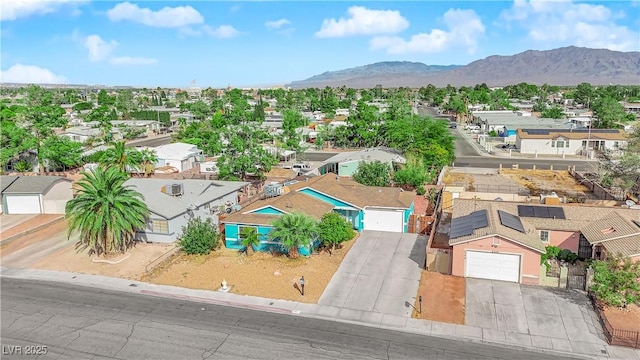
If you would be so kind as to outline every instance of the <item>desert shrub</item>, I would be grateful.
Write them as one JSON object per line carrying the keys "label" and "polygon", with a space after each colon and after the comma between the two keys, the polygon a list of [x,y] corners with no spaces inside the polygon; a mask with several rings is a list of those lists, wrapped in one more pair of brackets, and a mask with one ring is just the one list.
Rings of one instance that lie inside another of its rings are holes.
{"label": "desert shrub", "polygon": [[335,212],[330,212],[323,215],[318,226],[318,234],[320,238],[325,246],[330,246],[334,249],[338,245],[345,241],[350,240],[356,234],[351,224],[339,214]]}
{"label": "desert shrub", "polygon": [[204,220],[199,217],[190,219],[187,225],[182,227],[182,236],[178,243],[178,244],[183,251],[188,254],[208,254],[219,246],[221,238],[213,221],[209,218]]}
{"label": "desert shrub", "polygon": [[421,185],[416,188],[416,194],[421,196],[425,194],[426,192],[425,188],[423,188],[425,187]]}
{"label": "desert shrub", "polygon": [[640,262],[634,262],[627,257],[617,255],[609,258],[605,261],[594,261],[592,265],[594,270],[594,284],[590,290],[593,291],[597,299],[610,306],[625,307],[626,305],[640,302]]}
{"label": "desert shrub", "polygon": [[578,259],[578,255],[574,253],[567,249],[564,249],[560,251],[561,252],[557,255],[557,259],[571,264],[575,264]]}

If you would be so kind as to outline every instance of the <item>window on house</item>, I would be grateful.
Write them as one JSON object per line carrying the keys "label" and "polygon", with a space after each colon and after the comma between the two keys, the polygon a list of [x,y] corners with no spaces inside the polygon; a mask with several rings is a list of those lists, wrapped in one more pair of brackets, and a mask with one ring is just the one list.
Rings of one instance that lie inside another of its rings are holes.
{"label": "window on house", "polygon": [[540,240],[544,242],[549,242],[550,236],[550,232],[547,230],[542,230],[539,232]]}
{"label": "window on house", "polygon": [[205,203],[203,207],[208,210],[210,208],[210,204],[209,203]]}
{"label": "window on house", "polygon": [[570,146],[569,141],[568,139],[566,142],[565,140],[565,148],[569,148],[569,144]]}
{"label": "window on house", "polygon": [[152,220],[152,231],[155,233],[168,233],[168,221],[164,220]]}
{"label": "window on house", "polygon": [[553,140],[551,142],[551,147],[555,147],[556,146],[556,142],[557,141]]}
{"label": "window on house", "polygon": [[564,148],[565,146],[565,142],[562,140],[557,140],[556,143],[557,147],[560,148]]}
{"label": "window on house", "polygon": [[582,147],[587,147],[587,142],[588,141],[584,140],[582,142]]}
{"label": "window on house", "polygon": [[613,146],[614,149],[618,149],[619,147],[619,143],[618,141],[614,141]]}

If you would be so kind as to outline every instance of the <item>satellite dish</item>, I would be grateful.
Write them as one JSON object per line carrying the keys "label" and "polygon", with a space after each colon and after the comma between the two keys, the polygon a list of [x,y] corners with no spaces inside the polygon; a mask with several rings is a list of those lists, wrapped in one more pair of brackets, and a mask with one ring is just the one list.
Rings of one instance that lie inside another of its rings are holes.
{"label": "satellite dish", "polygon": [[635,205],[635,202],[632,200],[626,200],[625,204],[630,207],[631,207]]}
{"label": "satellite dish", "polygon": [[233,210],[229,207],[230,208],[226,208],[225,212],[228,214],[230,214],[232,211]]}

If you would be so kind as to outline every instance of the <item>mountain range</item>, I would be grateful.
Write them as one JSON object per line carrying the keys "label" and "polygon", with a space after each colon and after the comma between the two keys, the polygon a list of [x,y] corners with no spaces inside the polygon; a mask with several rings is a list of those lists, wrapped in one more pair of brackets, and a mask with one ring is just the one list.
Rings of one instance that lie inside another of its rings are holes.
{"label": "mountain range", "polygon": [[640,85],[640,52],[623,52],[570,46],[556,49],[543,51],[531,50],[509,56],[494,55],[465,65],[426,65],[422,63],[402,61],[383,62],[336,71],[330,71],[299,81],[294,81],[286,86],[294,88],[324,87],[328,86],[335,87],[345,86],[355,88],[371,88],[381,84],[384,88],[395,87],[419,87],[431,84],[440,87],[448,85],[457,86],[471,86],[484,83],[491,87],[502,86],[524,82],[539,85],[546,83],[553,85],[575,85],[585,82],[595,85],[619,84],[624,85]]}

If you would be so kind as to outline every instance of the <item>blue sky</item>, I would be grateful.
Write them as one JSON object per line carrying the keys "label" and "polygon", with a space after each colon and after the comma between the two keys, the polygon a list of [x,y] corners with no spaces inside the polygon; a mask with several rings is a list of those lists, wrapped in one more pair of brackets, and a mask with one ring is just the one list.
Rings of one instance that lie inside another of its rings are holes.
{"label": "blue sky", "polygon": [[530,49],[543,50],[570,45],[626,51],[640,51],[640,1],[514,1],[408,1],[404,2],[288,1],[200,1],[182,2],[134,1],[128,2],[49,0],[2,0],[0,11],[1,82],[50,83],[188,87],[194,79],[199,87],[224,87],[269,86],[307,78],[320,73],[383,61],[415,61],[433,65],[465,64],[492,55],[510,55]]}

